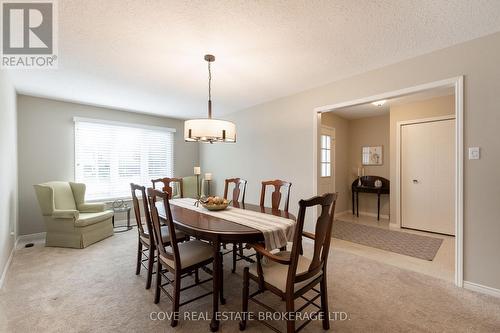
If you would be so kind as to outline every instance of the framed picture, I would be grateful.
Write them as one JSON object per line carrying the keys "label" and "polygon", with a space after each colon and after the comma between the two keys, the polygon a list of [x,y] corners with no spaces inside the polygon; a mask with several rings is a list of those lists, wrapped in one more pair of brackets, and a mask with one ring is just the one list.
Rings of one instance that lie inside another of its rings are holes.
{"label": "framed picture", "polygon": [[365,146],[363,147],[362,148],[362,165],[383,165],[383,146]]}

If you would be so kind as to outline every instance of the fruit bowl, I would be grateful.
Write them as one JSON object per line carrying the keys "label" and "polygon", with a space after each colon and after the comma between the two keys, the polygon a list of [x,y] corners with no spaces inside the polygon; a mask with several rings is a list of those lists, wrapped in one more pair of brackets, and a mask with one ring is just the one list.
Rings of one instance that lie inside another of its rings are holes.
{"label": "fruit bowl", "polygon": [[219,197],[209,197],[204,200],[200,201],[201,205],[208,210],[213,211],[218,211],[226,209],[229,205],[230,201],[227,200]]}

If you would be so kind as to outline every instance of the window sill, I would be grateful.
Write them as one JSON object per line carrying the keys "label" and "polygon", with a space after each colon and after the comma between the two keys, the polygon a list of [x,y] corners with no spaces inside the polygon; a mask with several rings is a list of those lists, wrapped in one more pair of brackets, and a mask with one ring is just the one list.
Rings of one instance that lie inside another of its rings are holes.
{"label": "window sill", "polygon": [[93,203],[99,203],[112,204],[114,201],[119,200],[128,201],[132,201],[132,198],[130,197],[124,196],[126,197],[115,197],[109,198],[93,199],[87,200],[84,202]]}

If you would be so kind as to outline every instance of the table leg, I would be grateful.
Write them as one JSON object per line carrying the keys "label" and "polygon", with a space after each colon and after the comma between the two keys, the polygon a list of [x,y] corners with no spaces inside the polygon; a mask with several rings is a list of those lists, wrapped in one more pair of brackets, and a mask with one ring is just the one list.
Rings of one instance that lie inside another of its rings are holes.
{"label": "table leg", "polygon": [[219,289],[220,295],[220,302],[222,305],[226,304],[226,301],[224,297],[224,291],[223,282],[224,278],[223,263],[223,257],[222,252],[219,252],[220,262],[220,271],[219,278],[220,284],[219,282],[220,287],[220,291]]}
{"label": "table leg", "polygon": [[127,213],[127,230],[130,230],[131,229],[130,222],[130,210],[128,210]]}
{"label": "table leg", "polygon": [[355,194],[353,190],[352,193],[352,213],[354,216],[355,212],[355,205],[354,207],[355,203],[354,201],[355,199]]}
{"label": "table leg", "polygon": [[212,319],[210,325],[210,331],[214,332],[218,331],[219,327],[219,320],[217,319],[218,311],[219,303],[218,305],[219,297],[219,293],[220,281],[219,283],[220,275],[220,265],[221,257],[219,254],[220,248],[219,250],[220,244],[219,240],[213,241],[213,256],[214,260],[213,265],[213,310]]}
{"label": "table leg", "polygon": [[377,217],[378,222],[380,219],[380,194],[378,194],[378,204],[377,208],[378,206]]}
{"label": "table leg", "polygon": [[359,192],[356,192],[356,216],[359,217]]}

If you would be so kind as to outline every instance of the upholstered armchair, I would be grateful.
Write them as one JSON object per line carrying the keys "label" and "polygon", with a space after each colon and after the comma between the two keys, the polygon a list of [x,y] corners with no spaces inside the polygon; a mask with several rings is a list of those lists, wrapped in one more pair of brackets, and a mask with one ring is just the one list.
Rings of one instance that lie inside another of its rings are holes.
{"label": "upholstered armchair", "polygon": [[46,246],[66,247],[75,248],[83,248],[103,239],[113,235],[113,229],[112,222],[113,212],[105,210],[105,205],[102,203],[86,203],[84,199],[85,197],[85,184],[69,182],[63,182],[57,181],[34,185],[38,201],[43,214],[46,226]]}
{"label": "upholstered armchair", "polygon": [[184,198],[189,198],[198,199],[198,190],[196,186],[196,176],[189,176],[185,177],[182,177],[182,181],[184,188]]}
{"label": "upholstered armchair", "polygon": [[[183,193],[185,198],[193,198],[198,199],[197,178],[196,176],[185,176],[187,177],[183,177]],[[203,186],[200,186],[200,193],[203,194]],[[204,184],[200,176],[199,181],[201,185]]]}

